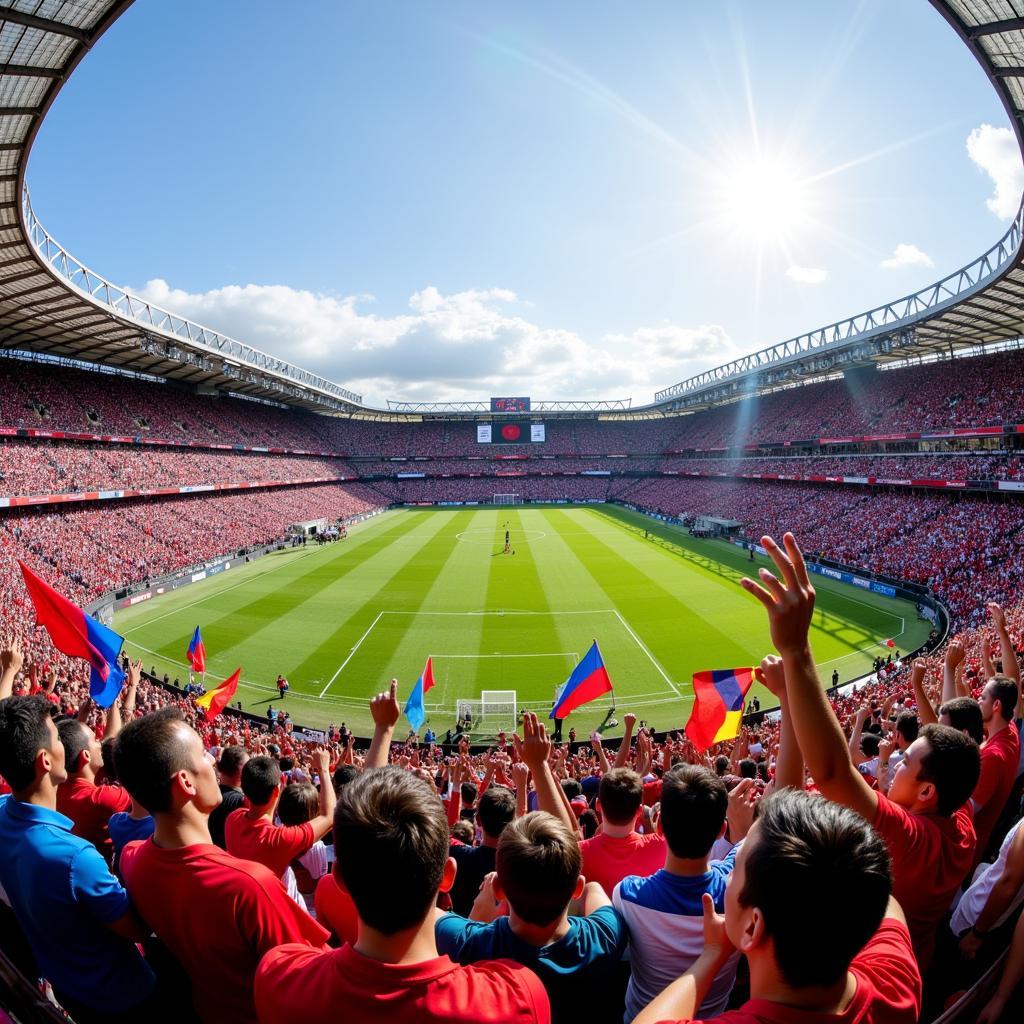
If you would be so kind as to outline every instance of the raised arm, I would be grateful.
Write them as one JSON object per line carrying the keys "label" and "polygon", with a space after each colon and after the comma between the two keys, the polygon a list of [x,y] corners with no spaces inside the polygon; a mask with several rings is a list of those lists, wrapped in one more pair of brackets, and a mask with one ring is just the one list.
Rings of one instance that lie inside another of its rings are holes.
{"label": "raised arm", "polygon": [[941,703],[945,703],[957,697],[956,674],[958,666],[964,661],[965,653],[962,643],[955,639],[948,644],[943,665],[943,678],[941,696]]}
{"label": "raised arm", "polygon": [[779,700],[781,714],[780,731],[774,783],[774,789],[789,788],[804,789],[804,771],[803,760],[793,728],[792,716],[789,711],[784,667],[781,657],[769,655],[763,659],[760,667],[762,684]]}
{"label": "raised arm", "polygon": [[602,774],[605,774],[611,770],[611,766],[609,762],[602,743],[600,734],[596,730],[590,734],[591,745],[598,758]]}
{"label": "raised arm", "polygon": [[870,706],[867,703],[858,708],[848,744],[848,748],[850,755],[852,761],[856,764],[861,754],[861,750],[860,745],[862,737],[864,725],[871,712]]}
{"label": "raised arm", "polygon": [[911,673],[911,679],[918,711],[918,717],[922,725],[934,724],[938,721],[935,709],[925,689],[924,682],[929,666],[928,660],[919,658],[914,661]]}
{"label": "raised arm", "polygon": [[387,766],[389,751],[393,733],[401,713],[397,698],[397,679],[391,679],[389,691],[380,693],[370,701],[370,710],[375,726],[370,748],[364,760],[364,769]]}
{"label": "raised arm", "polygon": [[616,756],[615,767],[619,768],[623,767],[627,764],[631,746],[633,730],[637,719],[635,714],[631,713],[626,713],[623,718],[624,726],[624,735]]}
{"label": "raised arm", "polygon": [[15,639],[9,647],[0,652],[0,697],[0,701],[12,695],[14,681],[23,664],[23,656],[19,639]]}
{"label": "raised arm", "polygon": [[554,778],[549,763],[552,747],[543,724],[539,721],[536,714],[528,712],[523,717],[524,738],[520,741],[517,735],[513,740],[518,755],[532,773],[539,809],[551,814],[563,822],[574,834],[578,832],[578,826],[574,816],[567,806],[561,786]]}
{"label": "raised arm", "polygon": [[874,820],[878,797],[852,763],[845,737],[817,675],[809,642],[809,630],[814,610],[815,592],[810,583],[802,554],[792,534],[788,533],[783,538],[785,551],[770,537],[764,537],[762,542],[782,576],[782,581],[766,568],[760,570],[761,585],[746,577],[740,584],[761,602],[768,615],[772,640],[783,661],[790,713],[800,750],[815,782],[824,795],[857,811],[869,820]]}
{"label": "raised arm", "polygon": [[1002,607],[997,602],[988,602],[987,607],[999,639],[1002,674],[1020,684],[1021,680],[1020,668],[1014,647],[1007,628]]}
{"label": "raised arm", "polygon": [[518,761],[512,765],[511,771],[516,794],[516,818],[523,817],[528,811],[528,805],[530,770],[524,762]]}
{"label": "raised arm", "polygon": [[336,796],[330,772],[330,755],[328,750],[319,747],[313,752],[312,763],[313,768],[319,775],[319,804],[318,815],[311,820],[315,839],[320,840],[332,827],[336,801]]}

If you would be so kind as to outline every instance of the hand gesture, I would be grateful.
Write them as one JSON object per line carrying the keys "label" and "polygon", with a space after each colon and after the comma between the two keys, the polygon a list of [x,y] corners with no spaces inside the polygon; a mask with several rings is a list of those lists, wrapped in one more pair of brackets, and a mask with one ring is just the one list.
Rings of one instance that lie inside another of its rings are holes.
{"label": "hand gesture", "polygon": [[479,892],[475,900],[469,916],[470,920],[486,923],[490,922],[501,916],[504,910],[504,902],[497,899],[494,890],[494,885],[497,873],[492,871],[484,876]]}
{"label": "hand gesture", "polygon": [[512,780],[517,793],[528,791],[530,775],[530,770],[525,763],[520,761],[513,764],[511,770]]}
{"label": "hand gesture", "polygon": [[635,714],[631,712],[627,712],[623,717],[624,726],[626,731],[629,732],[634,728],[637,718]]}
{"label": "hand gesture", "polygon": [[746,576],[740,581],[741,585],[761,602],[768,614],[771,636],[777,651],[782,654],[804,652],[808,647],[808,635],[814,609],[815,591],[809,580],[803,556],[792,533],[786,533],[783,538],[784,549],[779,547],[773,539],[767,536],[762,538],[762,543],[782,576],[781,582],[768,568],[759,569],[760,585]]}
{"label": "hand gesture", "polygon": [[947,647],[945,655],[945,664],[948,669],[954,670],[964,661],[965,655],[965,651],[963,645],[960,640],[954,639]]}
{"label": "hand gesture", "polygon": [[595,753],[599,753],[602,748],[602,742],[600,733],[595,730],[590,735],[590,744]]}
{"label": "hand gesture", "polygon": [[921,684],[926,676],[929,664],[926,658],[916,658],[912,666],[911,681],[913,685]]}
{"label": "hand gesture", "polygon": [[727,818],[729,825],[729,837],[731,842],[736,843],[745,838],[753,824],[756,805],[759,799],[759,795],[754,787],[754,779],[746,778],[738,783],[729,794],[727,808]]}
{"label": "hand gesture", "polygon": [[1004,632],[1006,628],[1005,617],[1003,609],[999,603],[992,601],[985,605],[991,617],[994,628],[1000,632]]}
{"label": "hand gesture", "polygon": [[786,694],[786,682],[782,659],[775,655],[766,655],[762,660],[760,667],[755,672],[756,678],[778,699],[783,699]]}
{"label": "hand gesture", "polygon": [[0,652],[0,668],[3,674],[9,673],[14,674],[21,670],[24,660],[20,640],[16,637],[9,646]]}
{"label": "hand gesture", "polygon": [[379,693],[370,702],[370,709],[373,720],[377,728],[392,729],[398,721],[401,713],[397,698],[397,679],[391,679],[389,691]]}
{"label": "hand gesture", "polygon": [[724,915],[718,914],[715,909],[714,902],[710,894],[704,893],[702,897],[703,912],[704,951],[709,954],[714,954],[716,959],[723,963],[734,952],[734,948],[730,942],[726,932]]}
{"label": "hand gesture", "polygon": [[523,718],[523,726],[524,736],[516,751],[519,757],[535,775],[539,774],[547,763],[552,751],[552,744],[547,736],[545,728],[535,713],[527,712]]}
{"label": "hand gesture", "polygon": [[856,715],[856,724],[861,727],[872,714],[870,705],[865,703],[858,708]]}
{"label": "hand gesture", "polygon": [[895,741],[889,737],[880,741],[878,750],[880,763],[888,761],[896,747]]}
{"label": "hand gesture", "polygon": [[315,774],[317,774],[321,780],[328,779],[330,770],[330,753],[326,748],[320,747],[316,747],[312,753],[311,758],[311,766]]}

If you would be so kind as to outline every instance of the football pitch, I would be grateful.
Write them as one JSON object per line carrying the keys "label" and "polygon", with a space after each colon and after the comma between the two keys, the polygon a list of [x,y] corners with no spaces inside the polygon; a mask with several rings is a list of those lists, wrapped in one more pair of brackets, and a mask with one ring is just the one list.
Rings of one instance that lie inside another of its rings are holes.
{"label": "football pitch", "polygon": [[[692,702],[691,676],[701,670],[754,666],[771,648],[764,611],[736,582],[756,569],[743,551],[725,542],[693,539],[682,530],[613,505],[392,510],[353,528],[347,541],[280,552],[120,612],[114,622],[132,656],[186,682],[186,648],[197,623],[201,628],[207,652],[207,686],[213,687],[241,665],[243,682],[235,698],[256,715],[283,706],[273,685],[280,671],[292,687],[284,702],[297,724],[319,727],[342,721],[363,737],[372,730],[366,700],[397,676],[402,703],[430,656],[437,684],[426,696],[428,723],[440,736],[454,724],[457,698],[478,698],[483,690],[515,690],[519,706],[547,714],[556,690],[596,638],[615,692],[568,717],[580,737],[605,723],[614,702],[618,720],[629,709],[658,729],[683,726]],[[864,675],[891,637],[900,651],[913,650],[926,639],[931,625],[918,619],[914,604],[865,592],[816,576],[818,596],[811,643],[825,682],[836,668],[844,681]],[[502,552],[506,528],[515,554]],[[774,701],[755,686],[764,707]]]}

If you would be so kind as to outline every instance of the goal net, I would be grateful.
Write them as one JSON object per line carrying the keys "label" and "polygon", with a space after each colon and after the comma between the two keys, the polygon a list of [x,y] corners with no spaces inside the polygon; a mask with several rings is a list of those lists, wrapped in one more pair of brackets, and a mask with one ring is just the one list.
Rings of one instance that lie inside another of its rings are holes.
{"label": "goal net", "polygon": [[521,496],[517,493],[495,493],[492,500],[495,505],[518,505],[522,503]]}
{"label": "goal net", "polygon": [[468,714],[472,722],[469,732],[493,735],[503,731],[507,733],[515,732],[517,725],[517,696],[515,690],[483,690],[480,699],[461,699],[457,701],[457,716],[464,719]]}

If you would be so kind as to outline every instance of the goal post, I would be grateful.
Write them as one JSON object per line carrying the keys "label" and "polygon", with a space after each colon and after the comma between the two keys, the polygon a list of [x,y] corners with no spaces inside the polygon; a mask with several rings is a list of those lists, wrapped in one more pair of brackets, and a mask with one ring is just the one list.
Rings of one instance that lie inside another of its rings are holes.
{"label": "goal post", "polygon": [[496,734],[500,732],[512,733],[516,730],[518,722],[517,692],[513,690],[483,690],[479,699],[458,699],[457,704],[457,713],[459,718],[471,717],[470,733]]}
{"label": "goal post", "polygon": [[496,505],[518,505],[522,504],[521,496],[517,493],[494,493],[492,497],[492,503]]}

